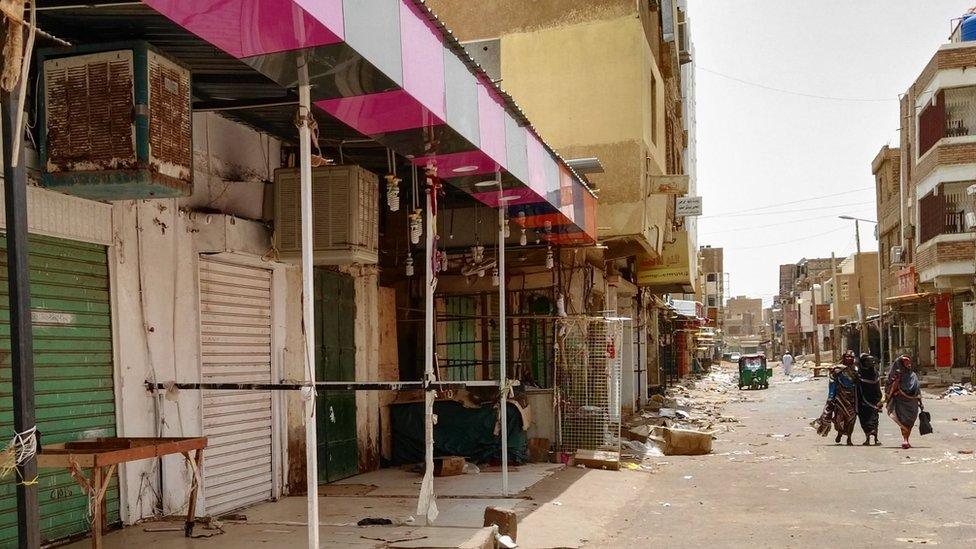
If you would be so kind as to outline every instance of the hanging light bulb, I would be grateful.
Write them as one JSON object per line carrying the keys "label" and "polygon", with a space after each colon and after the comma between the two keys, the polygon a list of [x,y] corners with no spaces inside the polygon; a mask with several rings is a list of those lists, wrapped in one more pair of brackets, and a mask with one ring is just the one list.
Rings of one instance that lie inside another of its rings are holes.
{"label": "hanging light bulb", "polygon": [[518,223],[520,227],[520,241],[519,239],[520,246],[526,246],[528,242],[526,231],[526,215],[524,211],[519,211],[517,215],[518,215]]}
{"label": "hanging light bulb", "polygon": [[499,273],[497,266],[492,268],[492,285],[498,287],[500,282]]}
{"label": "hanging light bulb", "polygon": [[511,235],[510,220],[507,214],[504,218],[503,232],[504,238],[509,238]]}
{"label": "hanging light bulb", "polygon": [[440,252],[439,259],[440,257],[440,271],[445,273],[448,269],[449,265],[449,255],[445,252]]}
{"label": "hanging light bulb", "polygon": [[479,243],[471,248],[472,257],[473,263],[479,263],[483,261],[484,255],[485,247]]}
{"label": "hanging light bulb", "polygon": [[554,266],[554,254],[551,245],[547,247],[546,262],[546,268],[551,270]]}
{"label": "hanging light bulb", "polygon": [[391,174],[385,176],[387,183],[387,202],[390,212],[398,212],[400,208],[400,197],[399,184],[402,180]]}
{"label": "hanging light bulb", "polygon": [[405,275],[408,277],[413,277],[415,273],[414,268],[414,262],[412,256],[408,255],[405,262]]}
{"label": "hanging light bulb", "polygon": [[423,231],[422,226],[421,213],[423,212],[419,209],[415,209],[413,213],[409,214],[409,228],[410,240],[412,244],[418,244]]}

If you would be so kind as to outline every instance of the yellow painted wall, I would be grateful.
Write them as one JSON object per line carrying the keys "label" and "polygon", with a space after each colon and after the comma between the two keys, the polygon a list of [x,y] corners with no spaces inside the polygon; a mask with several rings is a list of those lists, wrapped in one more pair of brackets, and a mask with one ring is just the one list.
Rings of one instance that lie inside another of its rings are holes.
{"label": "yellow painted wall", "polygon": [[[643,141],[654,161],[651,169],[663,174],[664,96],[663,80],[655,63],[641,23],[636,17],[626,16],[528,32],[508,34],[501,37],[502,87],[513,96],[548,142],[557,148],[636,141]],[[654,123],[658,144],[654,143]],[[652,82],[657,89],[655,94],[651,90]],[[657,101],[651,106],[652,97]]]}

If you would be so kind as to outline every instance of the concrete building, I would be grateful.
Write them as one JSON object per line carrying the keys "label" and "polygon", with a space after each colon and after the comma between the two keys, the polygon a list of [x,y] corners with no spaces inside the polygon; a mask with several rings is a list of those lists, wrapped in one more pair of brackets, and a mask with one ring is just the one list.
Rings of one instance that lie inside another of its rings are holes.
{"label": "concrete building", "polygon": [[[685,4],[671,0],[649,3],[624,0],[525,2],[518,0],[431,0],[427,2],[461,40],[469,54],[518,101],[519,106],[563,158],[575,159],[599,194],[599,239],[606,247],[601,256],[641,288],[641,296],[623,314],[637,318],[644,331],[636,338],[644,342],[649,382],[654,385],[655,371],[663,363],[661,349],[674,339],[659,336],[659,327],[668,314],[665,296],[689,297],[696,292],[698,261],[694,218],[675,217],[676,198],[695,194],[695,151],[693,50]],[[671,378],[690,369],[692,345],[685,345],[674,363]]]}
{"label": "concrete building", "polygon": [[883,293],[886,299],[886,335],[893,350],[913,356],[922,366],[932,365],[954,378],[968,375],[976,362],[962,325],[963,303],[974,300],[973,277],[976,272],[976,203],[968,190],[976,181],[976,52],[976,43],[963,41],[957,27],[948,43],[940,46],[901,99],[901,138],[899,149],[882,148],[872,163],[872,171],[876,177],[883,271]]}
{"label": "concrete building", "polygon": [[[858,322],[870,316],[876,315],[878,310],[878,281],[877,252],[863,252],[859,254],[853,254],[839,262],[836,278],[837,288],[832,288],[833,298],[832,318],[842,325],[851,322]],[[858,310],[863,299],[865,310],[861,315]]]}
{"label": "concrete building", "polygon": [[753,336],[762,334],[764,325],[763,316],[763,306],[761,298],[749,298],[745,296],[738,296],[729,299],[726,304],[725,317],[725,326],[726,334],[730,336]]}

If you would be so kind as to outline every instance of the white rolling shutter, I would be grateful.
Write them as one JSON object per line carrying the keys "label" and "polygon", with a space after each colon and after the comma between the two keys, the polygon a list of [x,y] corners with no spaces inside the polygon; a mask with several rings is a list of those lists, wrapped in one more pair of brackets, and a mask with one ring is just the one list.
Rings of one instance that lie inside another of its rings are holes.
{"label": "white rolling shutter", "polygon": [[[271,343],[271,270],[239,265],[200,256],[201,349],[203,382],[272,382]],[[203,391],[203,433],[209,440],[203,467],[204,501],[207,514],[216,515],[273,498],[272,445],[272,398],[269,392],[225,391]]]}

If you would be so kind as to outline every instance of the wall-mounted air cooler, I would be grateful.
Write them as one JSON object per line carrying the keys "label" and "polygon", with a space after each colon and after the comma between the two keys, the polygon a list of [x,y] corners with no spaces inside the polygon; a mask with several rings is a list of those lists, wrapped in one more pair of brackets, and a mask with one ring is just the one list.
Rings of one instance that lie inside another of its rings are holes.
{"label": "wall-mounted air cooler", "polygon": [[43,170],[41,181],[43,186],[70,194],[100,200],[115,200],[188,196],[192,193],[191,84],[190,72],[143,42],[128,42],[44,50],[39,54],[40,104],[39,154]]}
{"label": "wall-mounted air cooler", "polygon": [[[312,190],[314,263],[320,265],[377,264],[378,230],[378,177],[357,165],[315,167],[312,172]],[[275,172],[274,195],[275,246],[283,259],[297,259],[301,251],[301,189],[298,169],[280,169]]]}

